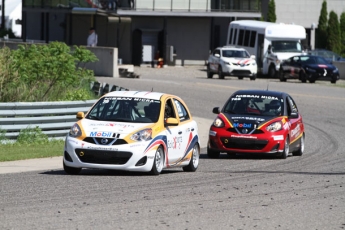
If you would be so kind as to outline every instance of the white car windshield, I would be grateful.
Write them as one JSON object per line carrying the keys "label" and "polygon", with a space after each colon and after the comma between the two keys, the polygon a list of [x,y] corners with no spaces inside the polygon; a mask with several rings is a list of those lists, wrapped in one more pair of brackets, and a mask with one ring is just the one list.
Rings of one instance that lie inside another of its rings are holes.
{"label": "white car windshield", "polygon": [[244,58],[249,58],[250,56],[248,52],[244,50],[222,50],[222,55],[223,57],[227,57]]}
{"label": "white car windshield", "polygon": [[106,121],[130,122],[139,123],[150,123],[157,122],[160,112],[160,106],[161,104],[159,100],[148,99],[144,98],[118,97],[104,97],[96,103],[88,114],[86,118],[88,119]]}
{"label": "white car windshield", "polygon": [[302,53],[302,47],[300,43],[301,42],[295,41],[272,41],[272,51],[275,52],[293,52]]}

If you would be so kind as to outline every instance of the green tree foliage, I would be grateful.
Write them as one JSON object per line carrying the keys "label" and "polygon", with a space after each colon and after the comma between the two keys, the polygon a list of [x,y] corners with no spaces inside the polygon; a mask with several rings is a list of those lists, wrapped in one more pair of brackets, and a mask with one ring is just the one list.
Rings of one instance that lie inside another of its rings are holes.
{"label": "green tree foliage", "polygon": [[327,44],[327,48],[331,50],[336,53],[340,53],[341,51],[341,43],[340,38],[341,40],[340,33],[340,27],[337,14],[333,11],[331,11],[329,15],[328,30]]}
{"label": "green tree foliage", "polygon": [[327,4],[326,0],[324,0],[322,4],[322,6],[320,14],[318,23],[318,27],[316,31],[316,47],[319,48],[325,48],[327,44],[327,31],[328,23],[327,14],[328,16],[327,9]]}
{"label": "green tree foliage", "polygon": [[6,36],[8,36],[8,38],[16,38],[16,37],[13,31],[11,30],[13,29],[4,29],[0,30],[0,37],[2,38]]}
{"label": "green tree foliage", "polygon": [[[94,80],[94,72],[85,68],[86,62],[93,62],[97,60],[96,56],[90,51],[82,47],[74,46],[72,49],[64,43],[58,42],[53,42],[45,45],[20,45],[17,50],[10,50],[6,47],[0,50],[0,101],[10,102],[13,101],[55,101],[63,98],[70,97],[71,91],[76,92],[85,90],[85,85],[89,85],[90,82]],[[8,60],[7,62],[1,60]]]}
{"label": "green tree foliage", "polygon": [[268,6],[267,21],[270,22],[276,22],[276,11],[275,13],[276,9],[275,2],[274,0],[270,0]]}
{"label": "green tree foliage", "polygon": [[341,36],[340,34],[341,40],[341,47],[342,45],[341,51],[341,55],[344,56],[345,56],[345,12],[343,12],[340,17],[340,30]]}

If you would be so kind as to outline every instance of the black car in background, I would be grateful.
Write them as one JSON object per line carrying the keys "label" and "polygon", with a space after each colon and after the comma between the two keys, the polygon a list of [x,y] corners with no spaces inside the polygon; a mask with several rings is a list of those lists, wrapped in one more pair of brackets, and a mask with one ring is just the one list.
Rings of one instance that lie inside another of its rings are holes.
{"label": "black car in background", "polygon": [[336,81],[340,79],[339,71],[338,68],[331,64],[326,60],[320,56],[310,55],[298,55],[290,58],[281,63],[279,74],[280,81],[284,82],[288,79],[298,79],[304,83],[308,80],[310,83],[314,83],[317,80],[328,80],[332,83],[336,83]]}

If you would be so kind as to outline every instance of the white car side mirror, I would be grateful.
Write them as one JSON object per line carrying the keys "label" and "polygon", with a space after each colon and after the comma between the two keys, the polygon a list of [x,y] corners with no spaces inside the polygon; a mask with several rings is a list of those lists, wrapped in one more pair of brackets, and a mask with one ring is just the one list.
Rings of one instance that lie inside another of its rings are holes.
{"label": "white car side mirror", "polygon": [[256,59],[255,55],[251,55],[250,58],[255,60]]}
{"label": "white car side mirror", "polygon": [[221,56],[219,54],[215,54],[214,56],[219,58]]}

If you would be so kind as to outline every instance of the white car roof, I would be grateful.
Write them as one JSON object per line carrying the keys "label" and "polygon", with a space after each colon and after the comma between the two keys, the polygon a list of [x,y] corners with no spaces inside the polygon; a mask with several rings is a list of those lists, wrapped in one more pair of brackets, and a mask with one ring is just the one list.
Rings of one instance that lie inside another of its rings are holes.
{"label": "white car roof", "polygon": [[121,97],[135,97],[149,99],[160,100],[160,98],[165,94],[163,93],[158,92],[140,91],[113,91],[103,96]]}
{"label": "white car roof", "polygon": [[242,48],[230,46],[226,46],[222,47],[218,47],[219,49],[226,50],[241,50],[242,51],[247,49],[243,48]]}

